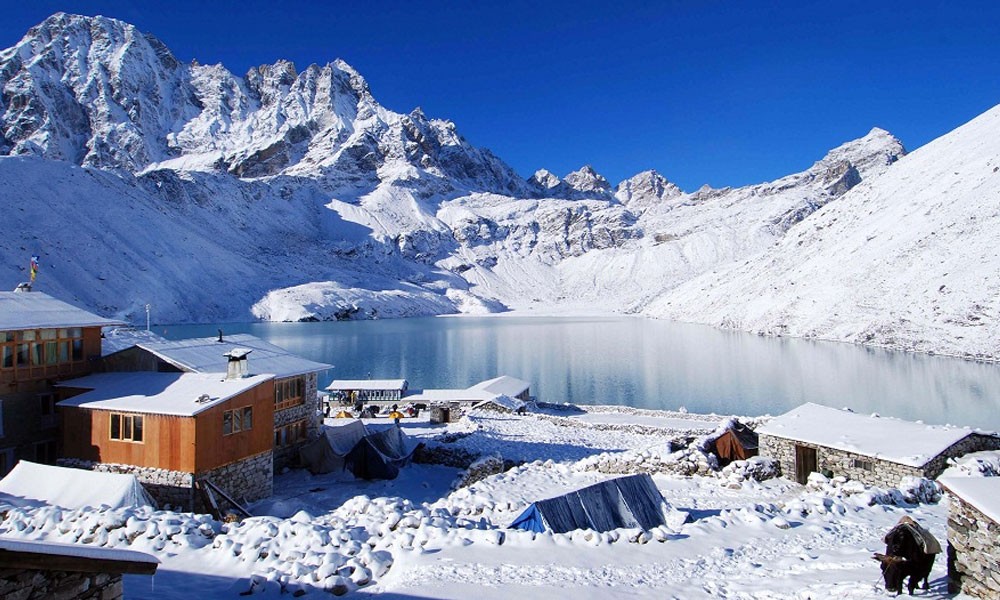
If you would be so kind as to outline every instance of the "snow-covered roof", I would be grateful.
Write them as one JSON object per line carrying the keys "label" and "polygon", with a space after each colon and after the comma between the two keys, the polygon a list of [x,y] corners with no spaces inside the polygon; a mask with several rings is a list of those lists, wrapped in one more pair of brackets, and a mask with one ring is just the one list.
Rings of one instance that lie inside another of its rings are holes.
{"label": "snow-covered roof", "polygon": [[102,355],[105,356],[133,347],[141,343],[162,342],[168,341],[161,336],[151,331],[127,327],[121,327],[105,330],[102,342]]}
{"label": "snow-covered roof", "polygon": [[225,373],[167,373],[145,372],[115,372],[111,373],[101,373],[58,383],[59,387],[85,388],[89,391],[59,402],[59,406],[68,406],[104,410],[117,410],[140,413],[182,416],[193,416],[267,381],[275,377],[270,374],[257,375],[244,378],[226,379]]}
{"label": "snow-covered roof", "polygon": [[329,391],[334,391],[345,390],[349,391],[358,390],[403,390],[407,388],[408,384],[405,379],[393,379],[381,380],[374,379],[370,380],[333,380],[325,389]]}
{"label": "snow-covered roof", "polygon": [[[0,551],[22,553],[69,557],[101,561],[113,561],[117,563],[140,563],[153,566],[139,570],[145,573],[154,571],[160,561],[152,555],[132,550],[97,547],[90,545],[19,539],[0,537]],[[119,569],[125,565],[118,565]]]}
{"label": "snow-covered roof", "polygon": [[498,377],[481,382],[469,388],[471,390],[483,390],[494,394],[515,397],[530,389],[530,383],[507,375],[503,375]]}
{"label": "snow-covered roof", "polygon": [[426,389],[410,395],[406,396],[405,400],[409,402],[424,402],[424,403],[457,401],[464,402],[481,402],[493,399],[498,395],[487,391],[470,389]]}
{"label": "snow-covered roof", "polygon": [[313,361],[293,354],[287,350],[249,334],[224,335],[223,342],[218,342],[218,337],[194,338],[181,340],[140,342],[137,346],[149,352],[183,370],[201,373],[226,372],[228,360],[227,355],[234,350],[253,351],[253,355],[248,359],[251,371],[255,373],[272,373],[278,379],[331,369],[333,365]]}
{"label": "snow-covered roof", "polygon": [[477,403],[472,408],[481,408],[493,405],[511,412],[515,412],[525,407],[525,403],[520,399],[503,394],[492,397],[494,398]]}
{"label": "snow-covered roof", "polygon": [[19,506],[43,504],[74,510],[88,506],[96,508],[105,505],[115,509],[143,506],[155,507],[155,503],[134,475],[100,472],[40,464],[22,460],[0,481],[0,501]]}
{"label": "snow-covered roof", "polygon": [[967,503],[973,506],[996,523],[1000,523],[1000,477],[947,477],[937,480],[941,485]]}
{"label": "snow-covered roof", "polygon": [[0,292],[0,330],[21,330],[49,328],[105,326],[116,326],[126,325],[122,321],[105,318],[71,305],[41,292]]}
{"label": "snow-covered roof", "polygon": [[893,418],[863,415],[811,403],[807,403],[771,420],[757,430],[758,434],[767,435],[815,444],[914,467],[921,467],[952,445],[971,434],[970,430],[944,426],[932,426]]}

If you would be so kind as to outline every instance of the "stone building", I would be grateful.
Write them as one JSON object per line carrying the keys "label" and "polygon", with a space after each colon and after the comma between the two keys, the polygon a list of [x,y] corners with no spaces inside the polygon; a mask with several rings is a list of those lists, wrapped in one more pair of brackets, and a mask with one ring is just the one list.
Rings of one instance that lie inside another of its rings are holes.
{"label": "stone building", "polygon": [[986,599],[1000,598],[1000,477],[949,478],[938,481],[948,493],[950,501],[947,532],[948,538],[948,563],[949,593],[961,592],[968,595]]}
{"label": "stone building", "polygon": [[268,374],[242,376],[238,369],[231,374],[125,372],[96,374],[59,384],[64,459],[60,461],[64,465],[135,475],[158,503],[199,511],[206,509],[194,488],[195,481],[209,479],[232,498],[249,501],[271,496],[273,483],[273,447],[274,377]]}
{"label": "stone building", "polygon": [[1000,436],[954,427],[925,425],[893,418],[863,415],[811,403],[807,403],[773,419],[758,429],[760,455],[772,457],[778,461],[783,475],[805,484],[810,473],[817,472],[832,476],[844,476],[873,486],[896,487],[903,476],[935,478],[946,468],[948,459],[976,451],[1000,449]]}
{"label": "stone building", "polygon": [[37,291],[0,292],[0,478],[10,471],[19,459],[50,464],[57,459],[59,435],[53,384],[58,379],[82,376],[92,372],[101,356],[103,327],[124,325],[121,321],[103,318]]}
{"label": "stone building", "polygon": [[307,441],[317,436],[322,419],[318,385],[318,375],[333,365],[311,361],[249,334],[223,335],[221,331],[217,337],[171,340],[139,335],[135,344],[118,344],[123,347],[105,355],[103,367],[105,371],[143,371],[205,373],[226,372],[228,365],[228,353],[234,348],[246,350],[250,371],[258,373],[274,374],[273,467],[276,473],[297,459],[299,450]]}
{"label": "stone building", "polygon": [[130,550],[110,549],[79,545],[0,538],[0,598],[28,600],[121,600],[123,596],[123,574],[153,575],[160,563],[156,558],[147,554]]}

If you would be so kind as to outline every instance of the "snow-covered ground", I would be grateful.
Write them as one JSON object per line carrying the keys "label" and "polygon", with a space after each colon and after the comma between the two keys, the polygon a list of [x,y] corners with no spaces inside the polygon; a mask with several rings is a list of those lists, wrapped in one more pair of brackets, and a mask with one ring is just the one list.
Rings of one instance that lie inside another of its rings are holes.
{"label": "snow-covered ground", "polygon": [[[751,464],[738,463],[719,472],[710,469],[713,460],[695,449],[698,444],[670,454],[670,441],[707,434],[725,418],[608,407],[549,407],[521,416],[475,410],[456,423],[438,426],[422,418],[402,420],[405,431],[439,452],[501,458],[516,466],[476,481],[454,467],[413,463],[394,481],[359,482],[340,474],[313,476],[303,470],[291,470],[275,478],[276,495],[251,507],[256,517],[225,524],[206,516],[140,509],[70,511],[48,508],[4,508],[0,536],[143,550],[162,561],[155,577],[126,576],[126,598],[236,598],[249,591],[255,599],[287,597],[289,592],[323,599],[330,591],[356,597],[391,598],[661,598],[860,599],[884,596],[873,552],[885,550],[881,538],[903,515],[910,515],[944,541],[948,501],[911,481],[896,490],[871,489],[818,476],[806,487],[779,478],[759,482],[745,477]],[[505,528],[532,501],[558,495],[626,472],[650,472],[669,506],[688,514],[687,523],[671,522],[644,534],[639,530],[534,534]],[[999,453],[981,453],[952,468],[950,476],[994,475]],[[944,557],[935,564],[926,598],[948,598]]]}

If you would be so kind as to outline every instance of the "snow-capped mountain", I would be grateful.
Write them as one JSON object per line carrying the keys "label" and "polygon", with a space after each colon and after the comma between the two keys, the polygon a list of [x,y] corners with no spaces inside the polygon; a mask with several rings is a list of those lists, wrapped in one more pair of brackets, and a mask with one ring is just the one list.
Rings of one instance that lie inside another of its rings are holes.
{"label": "snow-capped mountain", "polygon": [[649,314],[771,334],[813,337],[988,359],[1000,358],[1000,281],[995,274],[1000,258],[996,234],[1000,208],[1000,105],[903,158],[884,175],[859,185],[793,228],[775,246],[758,255],[690,280],[648,306]]}
{"label": "snow-capped mountain", "polygon": [[[796,264],[795,245],[821,214],[845,222],[877,218],[844,203],[899,169],[892,165],[906,153],[899,141],[881,129],[834,149],[806,170],[762,185],[684,192],[655,171],[642,172],[614,187],[589,165],[562,178],[542,169],[525,181],[491,152],[469,145],[450,121],[428,118],[418,109],[402,115],[380,105],[362,76],[342,60],[300,71],[286,61],[260,66],[240,78],[219,65],[182,64],[157,39],[115,19],[57,14],[29,31],[17,45],[0,53],[0,181],[7,234],[0,241],[0,279],[9,287],[26,279],[27,257],[40,255],[39,288],[108,314],[139,319],[147,302],[160,322],[261,318],[277,320],[356,318],[468,312],[573,304],[813,336],[819,330],[765,327],[724,316],[725,291],[710,311],[691,285],[722,288],[720,275],[785,249],[787,265]],[[953,153],[945,160],[967,160],[966,154]]]}

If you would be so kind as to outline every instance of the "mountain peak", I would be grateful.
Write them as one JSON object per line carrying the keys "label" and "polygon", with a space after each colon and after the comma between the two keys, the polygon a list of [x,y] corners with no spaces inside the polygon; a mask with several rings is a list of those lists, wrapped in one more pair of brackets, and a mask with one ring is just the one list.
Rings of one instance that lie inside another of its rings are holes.
{"label": "mountain peak", "polygon": [[645,170],[619,183],[615,190],[615,195],[621,203],[631,209],[644,209],[682,195],[683,191],[654,170]]}
{"label": "mountain peak", "polygon": [[611,192],[611,186],[607,179],[601,175],[590,165],[586,165],[578,170],[568,174],[563,180],[572,189],[582,193],[588,194],[595,193],[603,195]]}

